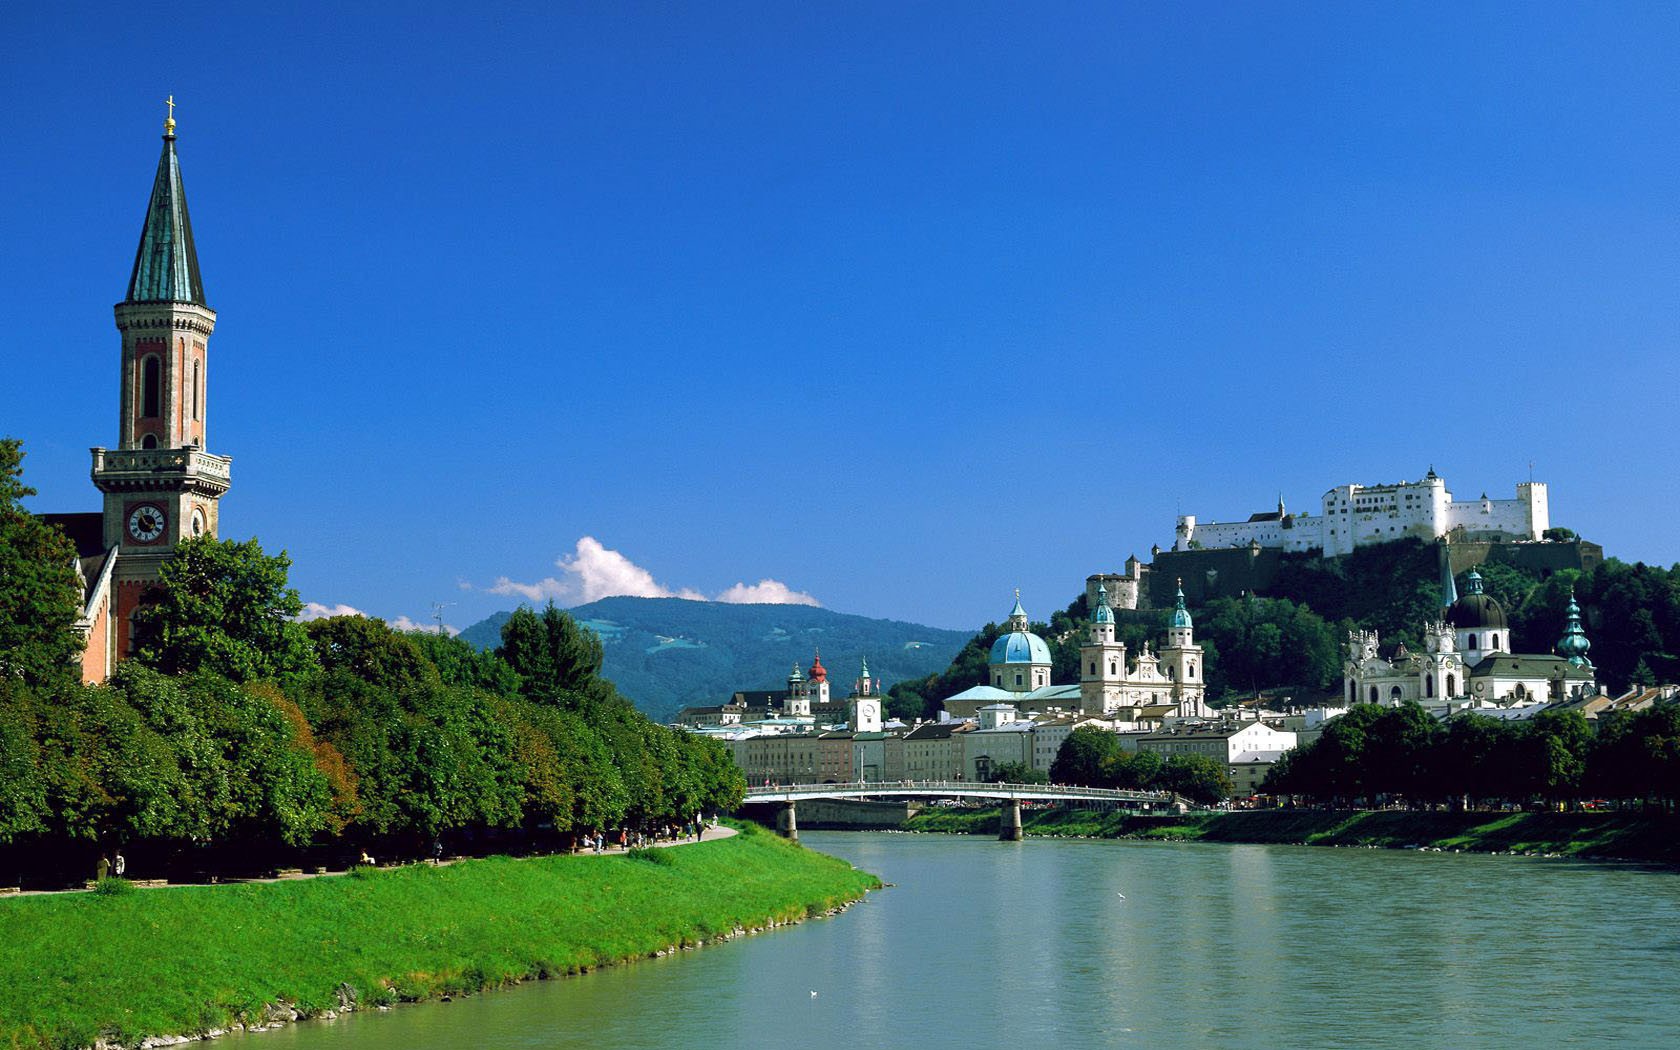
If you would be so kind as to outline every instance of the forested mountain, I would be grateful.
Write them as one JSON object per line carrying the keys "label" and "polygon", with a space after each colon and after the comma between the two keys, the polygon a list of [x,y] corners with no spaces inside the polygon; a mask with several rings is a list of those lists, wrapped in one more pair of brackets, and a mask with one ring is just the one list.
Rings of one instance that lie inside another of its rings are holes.
{"label": "forested mountain", "polygon": [[[946,667],[967,639],[968,633],[848,614],[810,606],[703,602],[672,598],[618,597],[606,598],[567,610],[576,621],[601,636],[604,654],[602,675],[655,721],[670,721],[683,706],[720,703],[736,690],[783,688],[795,660],[807,669],[819,647],[836,696],[845,696],[866,658],[872,675],[891,683],[925,676]],[[508,613],[498,613],[464,630],[459,637],[481,648],[495,648]]]}

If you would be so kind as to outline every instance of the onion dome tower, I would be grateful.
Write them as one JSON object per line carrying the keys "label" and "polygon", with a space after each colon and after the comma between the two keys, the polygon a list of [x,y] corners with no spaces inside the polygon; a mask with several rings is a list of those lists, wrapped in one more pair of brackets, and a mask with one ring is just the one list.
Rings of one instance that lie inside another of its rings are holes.
{"label": "onion dome tower", "polygon": [[992,686],[1014,692],[1027,692],[1050,685],[1051,656],[1047,645],[1042,638],[1031,632],[1028,617],[1016,591],[1016,600],[1008,621],[1010,632],[997,639],[990,652],[989,666]]}
{"label": "onion dome tower", "polygon": [[1108,713],[1120,706],[1123,698],[1123,686],[1127,671],[1125,645],[1117,640],[1113,611],[1109,604],[1106,586],[1099,584],[1097,592],[1097,606],[1092,618],[1087,641],[1081,648],[1081,710],[1087,713]]}
{"label": "onion dome tower", "polygon": [[816,649],[814,656],[813,663],[808,674],[808,678],[812,702],[818,704],[827,704],[830,700],[830,687],[827,670],[821,663],[820,649]]}
{"label": "onion dome tower", "polygon": [[1556,645],[1557,652],[1573,666],[1591,668],[1592,664],[1586,655],[1592,646],[1582,627],[1580,609],[1576,601],[1572,587],[1566,611],[1566,626],[1564,635]]}
{"label": "onion dome tower", "polygon": [[1446,620],[1454,629],[1458,648],[1468,668],[1473,666],[1492,653],[1509,652],[1509,634],[1506,614],[1499,602],[1483,592],[1482,577],[1473,568],[1466,577],[1466,592],[1446,611]]}

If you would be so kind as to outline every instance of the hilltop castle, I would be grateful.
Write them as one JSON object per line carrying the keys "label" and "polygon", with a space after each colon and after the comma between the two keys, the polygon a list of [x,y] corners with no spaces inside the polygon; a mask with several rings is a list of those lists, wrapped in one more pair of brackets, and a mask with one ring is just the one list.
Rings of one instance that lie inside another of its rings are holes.
{"label": "hilltop castle", "polygon": [[1450,535],[1479,540],[1541,540],[1549,524],[1547,485],[1531,481],[1518,484],[1514,500],[1491,500],[1485,494],[1474,500],[1455,501],[1444,480],[1431,469],[1420,481],[1368,486],[1349,484],[1332,488],[1322,495],[1320,515],[1288,513],[1281,497],[1275,510],[1254,514],[1242,522],[1198,522],[1194,515],[1180,515],[1176,524],[1173,551],[1250,546],[1296,552],[1318,551],[1327,558],[1350,553],[1358,547],[1410,537],[1430,541]]}

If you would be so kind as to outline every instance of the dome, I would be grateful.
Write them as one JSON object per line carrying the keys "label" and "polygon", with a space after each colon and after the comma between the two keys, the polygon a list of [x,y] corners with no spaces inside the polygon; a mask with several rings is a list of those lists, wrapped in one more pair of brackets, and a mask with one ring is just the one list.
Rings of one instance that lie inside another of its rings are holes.
{"label": "dome", "polygon": [[1182,582],[1180,579],[1176,595],[1175,608],[1170,621],[1170,628],[1189,629],[1193,627],[1192,618],[1185,605],[1185,598],[1182,588]]}
{"label": "dome", "polygon": [[1498,601],[1482,592],[1482,577],[1472,569],[1466,578],[1468,592],[1448,608],[1446,615],[1447,622],[1457,629],[1506,629],[1508,624],[1505,612]]}
{"label": "dome", "polygon": [[1047,644],[1038,635],[1024,631],[1015,631],[998,638],[992,647],[990,657],[990,664],[1048,664],[1052,662]]}

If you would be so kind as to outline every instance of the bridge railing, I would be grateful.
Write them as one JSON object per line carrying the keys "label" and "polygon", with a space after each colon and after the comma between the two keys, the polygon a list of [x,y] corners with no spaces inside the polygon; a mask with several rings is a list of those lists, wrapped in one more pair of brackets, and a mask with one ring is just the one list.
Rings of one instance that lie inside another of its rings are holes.
{"label": "bridge railing", "polygon": [[792,796],[841,796],[861,794],[886,794],[955,795],[968,797],[1082,799],[1113,801],[1145,801],[1170,803],[1176,799],[1172,793],[1064,785],[989,783],[969,781],[900,781],[861,781],[751,786],[746,793],[746,799],[763,798],[774,799]]}

